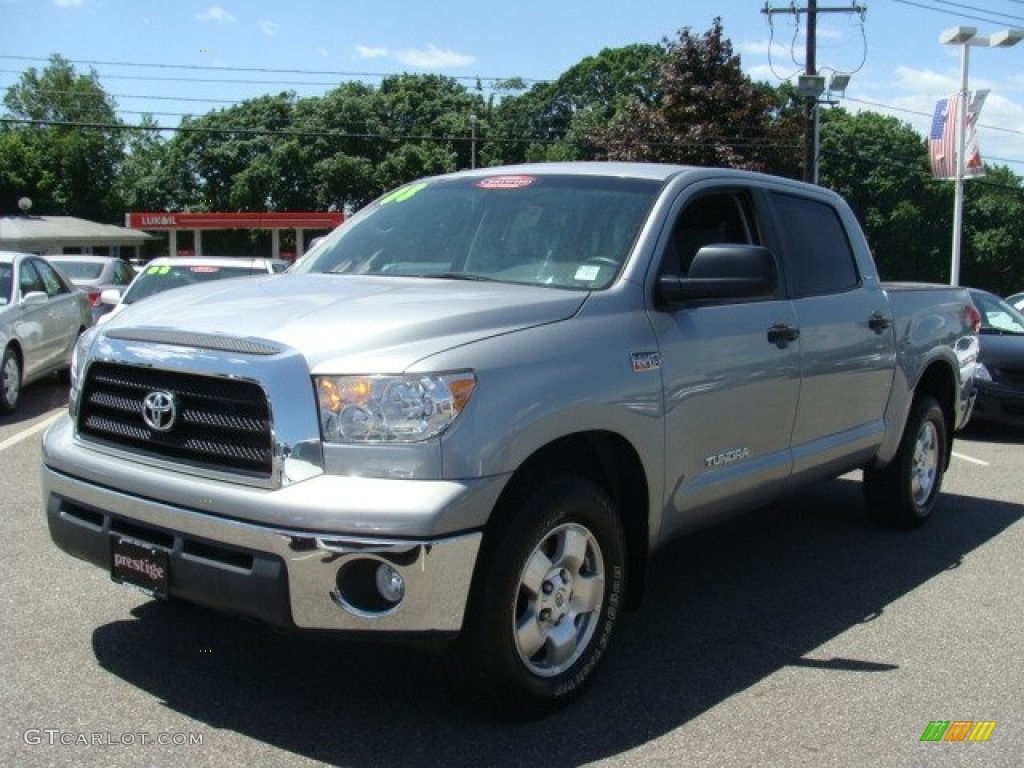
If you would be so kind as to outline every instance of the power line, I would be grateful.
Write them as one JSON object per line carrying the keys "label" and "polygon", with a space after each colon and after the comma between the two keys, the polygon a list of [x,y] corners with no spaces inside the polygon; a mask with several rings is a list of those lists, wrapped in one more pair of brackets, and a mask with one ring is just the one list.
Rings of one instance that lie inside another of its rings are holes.
{"label": "power line", "polygon": [[1024,17],[1005,13],[986,8],[981,8],[961,3],[953,2],[950,0],[933,0],[933,2],[943,5],[974,11],[985,13],[991,13],[995,15],[1004,17],[1016,22],[1024,22]]}
{"label": "power line", "polygon": [[[934,112],[928,112],[892,106],[867,100],[846,96],[843,100],[879,108],[889,111],[898,112],[931,118]],[[981,123],[978,127],[1000,132],[1005,133],[1024,136],[1024,130],[1004,127]],[[1015,162],[1024,162],[1024,160],[1012,161]]]}
{"label": "power line", "polygon": [[[276,136],[300,138],[355,139],[377,140],[393,142],[414,141],[446,143],[467,143],[473,140],[471,136],[455,135],[411,135],[362,132],[316,131],[289,129],[246,128],[236,127],[215,128],[199,126],[164,127],[153,125],[80,121],[61,121],[0,117],[0,124],[12,124],[45,127],[51,126],[116,131],[132,131],[198,133],[219,135]],[[724,144],[734,147],[796,148],[797,143],[774,140],[742,137],[732,138],[721,137],[719,141],[689,142],[666,141],[660,142],[647,142],[650,146],[684,148],[715,147]],[[554,144],[563,140],[558,138],[478,136],[477,141],[484,143],[527,144]]]}
{"label": "power line", "polygon": [[895,0],[896,3],[919,8],[959,18],[965,18],[993,24],[997,26],[1004,25],[1007,23],[989,18],[954,12],[910,0]]}
{"label": "power line", "polygon": [[[174,69],[183,70],[235,72],[333,76],[344,78],[370,77],[375,78],[398,77],[403,73],[360,72],[356,71],[288,69],[226,66],[109,61],[80,59],[76,60],[68,59],[68,63],[95,66],[114,66],[134,68]],[[436,76],[453,80],[498,82],[509,81],[521,81],[525,83],[544,83],[549,81],[529,78],[481,76],[477,75],[453,76]],[[43,62],[50,62],[49,58],[14,55],[0,55],[0,59]]]}

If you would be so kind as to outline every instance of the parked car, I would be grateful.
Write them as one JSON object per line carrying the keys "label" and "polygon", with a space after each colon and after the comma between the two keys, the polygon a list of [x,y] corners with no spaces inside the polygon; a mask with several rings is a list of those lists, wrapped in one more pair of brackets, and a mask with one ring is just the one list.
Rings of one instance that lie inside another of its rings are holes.
{"label": "parked car", "polygon": [[47,255],[46,260],[55,266],[78,288],[87,294],[94,321],[111,311],[112,306],[101,301],[101,295],[104,290],[114,290],[120,295],[132,281],[136,275],[135,271],[127,260],[117,257],[82,254]]}
{"label": "parked car", "polygon": [[977,397],[972,419],[1024,427],[1024,314],[1007,301],[993,294],[972,288],[970,294],[982,317],[979,340],[979,358],[976,370]]}
{"label": "parked car", "polygon": [[1024,311],[1024,292],[1019,292],[1006,297],[1005,300],[1019,310]]}
{"label": "parked car", "polygon": [[16,410],[22,387],[47,375],[70,367],[73,349],[78,336],[93,324],[88,298],[84,293],[76,289],[42,257],[25,253],[0,251],[0,348],[3,352],[0,367],[0,414],[8,414]]}
{"label": "parked car", "polygon": [[277,259],[238,257],[160,257],[149,262],[135,277],[123,295],[109,290],[101,293],[101,301],[112,309],[103,318],[102,323],[130,305],[148,297],[172,289],[222,279],[283,272],[289,265],[286,261]]}

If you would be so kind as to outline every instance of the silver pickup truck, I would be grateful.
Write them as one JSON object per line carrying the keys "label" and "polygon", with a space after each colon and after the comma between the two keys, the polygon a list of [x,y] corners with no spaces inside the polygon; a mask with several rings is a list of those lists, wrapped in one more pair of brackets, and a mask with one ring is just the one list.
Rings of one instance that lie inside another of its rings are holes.
{"label": "silver pickup truck", "polygon": [[69,413],[45,434],[42,480],[50,533],[60,549],[108,570],[117,582],[282,626],[445,641],[456,674],[469,690],[535,710],[565,702],[592,678],[622,609],[640,599],[647,560],[671,538],[826,478],[863,468],[867,512],[884,523],[910,528],[933,513],[954,435],[970,416],[978,315],[965,291],[931,285],[883,286],[855,217],[839,197],[821,188],[748,172],[641,164],[569,163],[480,170],[424,179],[381,197],[316,246],[286,274],[215,283],[154,296],[83,336],[74,359]]}

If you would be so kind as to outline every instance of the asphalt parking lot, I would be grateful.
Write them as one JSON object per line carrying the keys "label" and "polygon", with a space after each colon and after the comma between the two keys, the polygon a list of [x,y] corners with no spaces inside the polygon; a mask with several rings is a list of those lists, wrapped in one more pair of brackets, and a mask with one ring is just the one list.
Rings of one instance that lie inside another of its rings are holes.
{"label": "asphalt parking lot", "polygon": [[[468,710],[449,692],[434,658],[414,649],[320,635],[282,634],[186,605],[156,602],[111,582],[105,573],[56,551],[47,534],[38,481],[40,431],[62,407],[66,393],[54,383],[26,388],[20,413],[0,420],[3,535],[0,539],[0,664],[0,765],[11,766],[275,765],[414,766],[1015,766],[1024,765],[1024,522],[1024,433],[974,428],[959,440],[940,508],[926,527],[909,533],[878,528],[866,519],[856,474],[675,543],[651,569],[647,602],[623,620],[605,666],[586,696],[567,710],[540,721],[511,722]],[[921,742],[931,721],[995,721],[986,742]]]}

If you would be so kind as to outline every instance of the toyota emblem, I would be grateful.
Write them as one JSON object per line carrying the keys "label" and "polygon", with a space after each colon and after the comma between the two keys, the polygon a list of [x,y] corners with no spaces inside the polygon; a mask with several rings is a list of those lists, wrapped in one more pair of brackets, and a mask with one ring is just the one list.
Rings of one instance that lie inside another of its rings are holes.
{"label": "toyota emblem", "polygon": [[144,399],[142,409],[142,417],[147,426],[158,432],[167,432],[174,426],[177,416],[177,404],[175,396],[171,392],[161,391],[154,391],[147,394]]}

